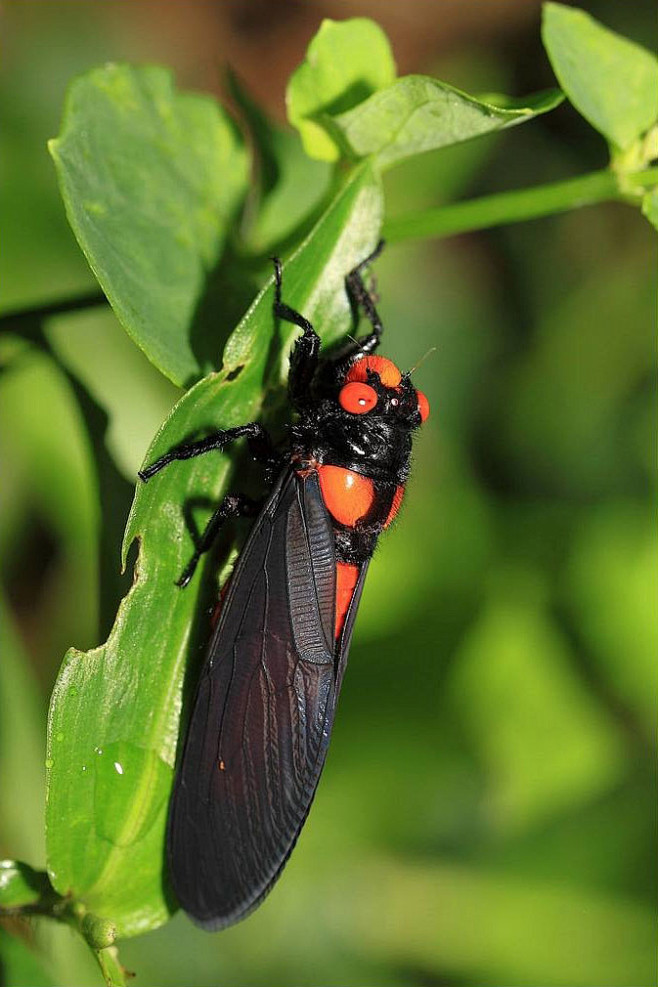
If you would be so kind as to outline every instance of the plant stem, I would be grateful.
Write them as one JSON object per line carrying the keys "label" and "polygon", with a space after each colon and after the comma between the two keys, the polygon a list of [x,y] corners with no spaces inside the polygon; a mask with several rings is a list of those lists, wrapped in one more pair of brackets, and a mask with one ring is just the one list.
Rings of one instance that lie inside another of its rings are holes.
{"label": "plant stem", "polygon": [[88,913],[83,905],[70,898],[61,896],[52,886],[45,872],[32,870],[28,865],[5,861],[14,865],[13,869],[16,873],[21,872],[25,889],[33,890],[34,896],[20,905],[0,905],[0,918],[26,918],[43,917],[67,925],[80,934],[89,947],[100,968],[107,987],[126,987],[127,979],[132,976],[121,964],[115,943],[116,929],[113,923]]}
{"label": "plant stem", "polygon": [[[413,239],[442,238],[466,232],[538,218],[605,201],[623,201],[640,205],[642,191],[658,185],[658,166],[633,173],[620,173],[607,169],[559,182],[496,194],[386,220],[382,234],[389,243]],[[107,303],[106,297],[101,290],[92,290],[79,296],[22,310],[0,314],[0,331],[13,332],[27,338],[39,337],[41,323],[45,318]],[[285,252],[282,245],[276,245],[275,253]]]}
{"label": "plant stem", "polygon": [[40,325],[43,319],[61,314],[107,303],[106,295],[99,289],[94,289],[81,295],[31,308],[8,312],[0,314],[0,331],[11,332],[25,336],[30,334],[29,331],[32,327]]}
{"label": "plant stem", "polygon": [[443,207],[426,210],[422,213],[388,219],[384,225],[383,236],[389,242],[420,238],[441,238],[465,232],[532,219],[609,200],[640,202],[642,189],[658,184],[658,167],[620,176],[607,169],[576,178],[526,189],[501,193]]}
{"label": "plant stem", "polygon": [[112,946],[93,951],[99,964],[102,973],[105,979],[107,987],[125,987],[127,980],[127,975],[125,970],[119,960],[117,948]]}

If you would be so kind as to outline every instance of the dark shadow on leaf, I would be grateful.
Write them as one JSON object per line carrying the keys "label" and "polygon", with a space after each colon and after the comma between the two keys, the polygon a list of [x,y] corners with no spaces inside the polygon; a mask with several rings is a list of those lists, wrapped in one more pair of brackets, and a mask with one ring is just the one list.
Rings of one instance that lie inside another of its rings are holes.
{"label": "dark shadow on leaf", "polygon": [[[203,291],[197,303],[190,330],[190,344],[201,370],[201,377],[221,367],[224,348],[229,337],[251,304],[259,288],[259,276],[262,272],[261,265],[238,256],[231,247],[227,246],[213,269],[208,273]],[[197,382],[194,378],[185,382],[186,388]]]}
{"label": "dark shadow on leaf", "polygon": [[238,120],[243,126],[253,154],[254,175],[252,179],[252,188],[248,194],[248,198],[255,190],[258,200],[275,189],[280,179],[280,170],[275,149],[274,135],[277,128],[252,97],[244,81],[231,67],[227,66],[225,70],[225,83],[230,102],[230,109],[235,110]]}
{"label": "dark shadow on leaf", "polygon": [[105,439],[109,423],[108,416],[73,375],[64,368],[77,398],[88,432],[96,466],[100,504],[99,551],[100,608],[99,615],[99,641],[107,640],[115,620],[118,603],[128,592],[132,579],[131,570],[128,566],[125,572],[121,573],[120,552],[124,530],[134,493],[134,486],[121,475],[107,450]]}
{"label": "dark shadow on leaf", "polygon": [[367,99],[376,91],[366,80],[355,80],[340,94],[316,110],[317,115],[321,114],[336,115],[349,110],[353,108]]}
{"label": "dark shadow on leaf", "polygon": [[[217,603],[217,575],[223,568],[236,545],[241,548],[253,523],[253,519],[237,519],[228,521],[219,529],[211,550],[200,558],[199,573],[194,579],[200,578],[199,596],[192,627],[183,690],[182,737],[186,728],[190,704],[196,689],[196,684],[209,643],[211,632],[211,619]],[[224,491],[218,499],[202,495],[189,498],[180,506],[190,538],[190,554],[199,541],[210,515],[227,493],[243,492],[258,499],[264,492],[263,469],[252,464],[246,450],[239,455],[235,471],[231,472]],[[197,517],[201,511],[204,519],[201,524],[197,523]],[[187,587],[176,590],[183,593],[191,591]]]}
{"label": "dark shadow on leaf", "polygon": [[185,522],[186,528],[192,539],[195,548],[198,548],[203,530],[203,526],[198,525],[196,519],[196,515],[201,511],[204,515],[213,510],[219,505],[212,498],[204,496],[199,496],[188,499],[183,505],[182,510]]}

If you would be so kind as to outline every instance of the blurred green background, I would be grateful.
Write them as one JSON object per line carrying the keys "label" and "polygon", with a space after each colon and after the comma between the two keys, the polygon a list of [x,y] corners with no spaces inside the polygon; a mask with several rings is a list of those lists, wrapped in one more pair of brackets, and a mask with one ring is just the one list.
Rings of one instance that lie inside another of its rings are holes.
{"label": "blurred green background", "polygon": [[[431,401],[432,416],[418,441],[405,510],[375,556],[362,606],[328,763],[308,824],[280,883],[255,916],[218,936],[202,933],[181,915],[154,933],[121,944],[121,958],[142,987],[287,984],[300,985],[645,985],[654,984],[655,831],[655,527],[652,517],[654,394],[651,328],[655,306],[656,235],[635,209],[609,205],[447,241],[391,246],[377,266],[387,354],[405,368],[436,347],[414,377]],[[44,736],[48,697],[65,648],[94,646],[107,634],[121,591],[119,545],[138,464],[178,391],[150,366],[106,310],[92,310],[51,320],[46,347],[0,338],[1,555],[4,594],[0,673],[0,854],[43,866]],[[283,122],[285,81],[323,17],[373,16],[390,35],[400,72],[425,71],[472,92],[527,93],[554,84],[539,38],[540,5],[533,0],[362,2],[143,0],[106,3],[19,0],[1,5],[1,311],[5,313],[91,290],[95,283],[67,225],[45,142],[58,132],[67,81],[106,60],[169,63],[181,87],[219,92],[221,66],[230,63],[271,115]],[[605,144],[567,104],[526,126],[394,168],[385,181],[389,214],[580,174],[606,165]],[[42,924],[0,933],[6,984],[97,984],[100,974],[74,933]],[[653,39],[653,3],[584,2],[583,6],[610,27],[650,47]],[[26,943],[42,953],[28,971],[22,951]]]}

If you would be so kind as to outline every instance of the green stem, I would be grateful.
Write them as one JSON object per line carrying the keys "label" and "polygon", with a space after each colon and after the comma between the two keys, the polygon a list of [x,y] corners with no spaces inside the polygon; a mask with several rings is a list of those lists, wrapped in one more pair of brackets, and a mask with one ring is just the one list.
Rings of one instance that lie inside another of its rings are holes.
{"label": "green stem", "polygon": [[0,315],[0,331],[11,332],[25,336],[29,335],[34,326],[39,326],[44,319],[54,316],[107,303],[106,295],[99,289],[93,289],[81,295],[27,309],[6,312]]}
{"label": "green stem", "polygon": [[419,238],[441,238],[465,232],[537,218],[605,201],[640,201],[642,189],[658,184],[658,168],[621,176],[607,169],[576,178],[526,189],[510,191],[425,211],[421,213],[389,219],[384,225],[383,236],[390,242]]}
{"label": "green stem", "polygon": [[107,987],[126,987],[128,977],[133,975],[127,972],[121,964],[119,960],[117,948],[113,946],[94,951],[95,955],[106,983]]}
{"label": "green stem", "polygon": [[[383,235],[388,242],[425,238],[442,238],[466,232],[538,218],[605,201],[623,201],[639,205],[643,190],[658,185],[658,167],[632,173],[620,173],[607,169],[564,181],[482,197],[464,202],[426,210],[422,213],[392,218],[384,222]],[[53,316],[107,303],[105,295],[98,289],[79,296],[22,310],[0,314],[0,331],[17,333],[26,338],[40,338],[42,320]],[[285,252],[288,243],[277,245],[275,253]]]}
{"label": "green stem", "polygon": [[81,935],[91,950],[102,972],[107,987],[126,987],[127,979],[132,976],[120,963],[116,944],[116,929],[113,923],[87,912],[83,904],[67,897],[63,897],[54,890],[45,872],[37,871],[22,863],[6,861],[5,864],[13,864],[11,868],[5,867],[5,878],[9,869],[13,871],[11,878],[14,887],[20,885],[21,896],[25,899],[23,904],[9,905],[0,905],[0,918],[20,918],[31,919],[37,917],[47,918],[69,926]]}

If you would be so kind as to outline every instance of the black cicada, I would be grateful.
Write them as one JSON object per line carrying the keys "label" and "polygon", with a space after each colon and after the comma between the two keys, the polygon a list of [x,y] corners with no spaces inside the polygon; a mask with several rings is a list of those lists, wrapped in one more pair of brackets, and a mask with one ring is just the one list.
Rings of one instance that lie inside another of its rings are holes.
{"label": "black cicada", "polygon": [[309,321],[281,300],[281,265],[275,260],[275,317],[290,321],[303,330],[292,350],[288,390],[295,416],[283,447],[275,448],[262,425],[255,422],[217,432],[193,444],[179,446],[139,473],[144,482],[169,463],[223,448],[244,436],[253,454],[277,478],[262,505],[240,495],[228,495],[215,512],[180,583],[188,583],[201,553],[209,548],[220,525],[229,518],[249,514],[257,517],[229,581],[201,675],[172,797],[168,830],[168,862],[174,890],[186,912],[202,927],[216,930],[242,919],[260,903],[279,876],[305,821],[323,768],[364,578],[378,538],[398,511],[408,476],[413,433],[428,416],[428,400],[390,360],[374,355],[383,329],[374,302],[362,279],[362,270],[380,252],[382,245],[345,278],[352,301],[363,309],[373,329],[330,359],[320,356],[320,340]]}

